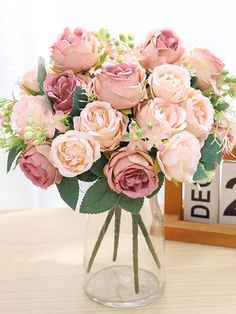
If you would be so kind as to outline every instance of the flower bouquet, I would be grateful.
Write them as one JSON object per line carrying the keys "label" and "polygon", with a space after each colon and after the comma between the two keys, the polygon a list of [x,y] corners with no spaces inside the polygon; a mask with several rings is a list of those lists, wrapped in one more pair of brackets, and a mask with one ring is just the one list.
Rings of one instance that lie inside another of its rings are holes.
{"label": "flower bouquet", "polygon": [[51,62],[45,65],[44,59],[40,57],[37,68],[27,73],[19,80],[20,97],[0,100],[0,147],[8,151],[7,172],[18,164],[25,175],[34,185],[46,189],[55,183],[61,197],[71,208],[76,209],[79,196],[81,181],[94,182],[87,190],[83,198],[79,209],[81,213],[94,214],[108,212],[93,249],[86,270],[90,272],[109,225],[114,215],[115,223],[114,248],[113,260],[116,261],[120,233],[121,211],[129,212],[132,218],[133,268],[133,287],[136,294],[140,293],[138,258],[138,229],[140,229],[157,268],[161,267],[158,255],[140,213],[145,199],[150,199],[158,193],[165,178],[174,182],[195,182],[212,179],[216,165],[220,162],[224,153],[231,151],[236,142],[235,112],[231,103],[236,96],[236,77],[230,76],[221,60],[205,49],[196,48],[189,52],[184,47],[178,36],[171,30],[156,30],[149,33],[143,43],[136,45],[133,35],[120,34],[118,38],[113,38],[106,29],[101,29],[97,32],[89,32],[79,28],[72,31],[67,27],[50,48]]}

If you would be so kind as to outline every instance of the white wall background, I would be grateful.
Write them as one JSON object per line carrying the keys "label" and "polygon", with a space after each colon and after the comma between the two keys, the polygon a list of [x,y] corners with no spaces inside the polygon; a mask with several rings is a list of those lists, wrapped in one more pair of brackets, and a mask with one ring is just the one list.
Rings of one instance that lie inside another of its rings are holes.
{"label": "white wall background", "polygon": [[[11,92],[14,88],[14,82],[26,71],[35,66],[39,55],[47,57],[48,47],[65,26],[74,27],[81,26],[90,30],[106,27],[114,34],[121,32],[126,33],[133,33],[140,41],[149,30],[156,28],[171,28],[177,32],[188,48],[199,47],[205,47],[224,59],[228,69],[236,74],[236,60],[235,15],[236,9],[235,0],[199,0],[195,1],[183,0],[170,0],[166,1],[150,0],[85,0],[52,0],[48,1],[42,0],[38,1],[28,0],[1,0],[0,10],[0,97],[11,97]],[[45,192],[33,187],[29,181],[18,170],[6,175],[6,163],[5,156],[0,152],[0,209],[33,208],[59,206],[63,206],[54,188]]]}

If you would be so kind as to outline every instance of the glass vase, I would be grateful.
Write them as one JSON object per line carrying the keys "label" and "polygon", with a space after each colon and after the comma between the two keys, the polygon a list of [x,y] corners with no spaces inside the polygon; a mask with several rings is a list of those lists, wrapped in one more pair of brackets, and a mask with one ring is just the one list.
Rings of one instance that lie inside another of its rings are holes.
{"label": "glass vase", "polygon": [[165,282],[164,260],[165,262],[163,226],[162,214],[157,199],[157,195],[151,198],[146,200],[139,214],[133,214],[117,206],[113,208],[108,212],[94,215],[88,215],[84,251],[84,286],[85,292],[90,299],[103,305],[116,308],[133,308],[149,304],[159,299],[164,290]]}

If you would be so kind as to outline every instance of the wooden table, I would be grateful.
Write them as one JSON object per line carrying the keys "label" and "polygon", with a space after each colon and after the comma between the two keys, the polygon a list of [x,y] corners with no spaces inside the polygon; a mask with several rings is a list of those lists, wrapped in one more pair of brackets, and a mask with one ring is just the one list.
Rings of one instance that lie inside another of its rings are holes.
{"label": "wooden table", "polygon": [[61,314],[114,313],[173,314],[178,313],[185,314],[214,314],[236,314],[236,250],[225,248],[173,242],[167,241],[166,246],[167,285],[165,295],[155,304],[134,310],[116,310],[105,308],[88,300],[83,292],[82,273],[82,267],[83,247],[82,242],[84,227],[84,217],[68,209],[52,209],[48,210],[37,210],[1,212],[0,217],[0,314]]}

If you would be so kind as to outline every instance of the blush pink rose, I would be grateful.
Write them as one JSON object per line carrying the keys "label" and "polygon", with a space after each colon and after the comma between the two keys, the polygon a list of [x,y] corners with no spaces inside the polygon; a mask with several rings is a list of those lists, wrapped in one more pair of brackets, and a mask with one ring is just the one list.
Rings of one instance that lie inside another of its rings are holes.
{"label": "blush pink rose", "polygon": [[194,71],[196,76],[198,79],[198,86],[202,89],[207,89],[213,86],[213,87],[216,86],[216,82],[219,75],[222,70],[223,70],[224,66],[223,62],[209,51],[207,49],[195,48],[186,59],[186,61],[187,65],[191,67]]}
{"label": "blush pink rose", "polygon": [[173,135],[165,144],[164,150],[158,151],[157,156],[158,161],[161,169],[169,181],[173,179],[179,182],[193,182],[193,177],[197,169],[197,166],[201,156],[200,148],[200,144],[197,138],[191,133],[187,131],[183,131]]}
{"label": "blush pink rose", "polygon": [[104,172],[107,177],[110,188],[118,193],[122,193],[126,195],[131,198],[138,198],[143,197],[149,195],[157,188],[158,184],[158,178],[156,173],[154,169],[154,163],[151,157],[144,151],[138,150],[132,152],[128,152],[126,148],[124,148],[112,154],[110,159],[108,163],[104,168]]}
{"label": "blush pink rose", "polygon": [[53,101],[53,105],[55,110],[59,110],[64,112],[66,114],[70,113],[72,106],[74,93],[76,86],[80,86],[85,87],[86,85],[84,81],[74,75],[73,76],[73,71],[69,70],[68,70],[58,75],[56,74],[49,74],[46,78],[43,84],[44,89],[48,97],[52,99]]}
{"label": "blush pink rose", "polygon": [[185,100],[181,104],[185,110],[187,115],[186,120],[187,125],[186,130],[194,134],[200,141],[205,140],[211,131],[214,119],[214,110],[212,105],[210,101],[207,97],[203,96],[200,90],[196,90],[192,88],[189,88],[187,96]]}
{"label": "blush pink rose", "polygon": [[186,126],[186,113],[183,107],[177,104],[168,103],[158,97],[145,103],[140,103],[137,107],[135,113],[135,117],[138,124],[142,129],[146,129],[145,133],[148,138],[152,139],[155,143],[160,140],[164,139],[168,139],[172,134],[182,131]]}
{"label": "blush pink rose", "polygon": [[54,68],[60,71],[72,70],[76,73],[89,69],[99,60],[99,56],[97,47],[97,43],[95,38],[91,32],[87,32],[81,28],[77,28],[72,31],[68,28],[65,28],[62,34],[58,38],[56,42],[52,46],[52,57]]}
{"label": "blush pink rose", "polygon": [[115,63],[110,63],[112,64],[104,66],[95,72],[95,76],[93,80],[93,90],[95,94],[100,100],[108,102],[111,104],[113,108],[118,109],[132,108],[145,97],[145,71],[140,65],[132,63],[130,64],[123,63],[119,64]]}
{"label": "blush pink rose", "polygon": [[190,86],[190,76],[187,70],[182,67],[175,65],[168,64],[164,64],[159,66],[155,68],[149,78],[149,82],[151,91],[153,97],[158,97],[163,99],[169,102],[175,103],[179,102],[185,98],[187,90]]}
{"label": "blush pink rose", "polygon": [[58,169],[61,174],[66,177],[74,177],[90,169],[94,161],[100,158],[100,146],[98,142],[89,134],[84,132],[80,132],[76,130],[72,130],[66,132],[66,133],[57,137],[52,141],[51,152],[50,156],[53,163]]}
{"label": "blush pink rose", "polygon": [[37,69],[34,69],[24,74],[20,80],[18,82],[19,87],[26,93],[29,94],[34,94],[40,91],[38,83],[38,76]]}
{"label": "blush pink rose", "polygon": [[85,132],[93,136],[95,140],[99,142],[101,147],[101,151],[111,151],[115,149],[119,146],[120,142],[128,124],[128,117],[112,107],[109,103],[105,102],[95,101],[94,102],[87,104],[85,108],[81,112],[80,117],[73,117],[74,125],[75,129]]}
{"label": "blush pink rose", "polygon": [[24,95],[19,99],[13,107],[12,109],[11,120],[11,124],[14,131],[18,134],[23,137],[25,128],[29,119],[33,119],[39,123],[44,124],[45,112],[51,109],[43,96],[34,96]]}
{"label": "blush pink rose", "polygon": [[184,49],[181,41],[175,32],[167,29],[162,30],[156,30],[152,31],[148,34],[144,43],[141,48],[140,52],[141,56],[141,59],[144,63],[148,69],[153,70],[156,66],[167,63],[172,64],[179,62],[184,52]]}
{"label": "blush pink rose", "polygon": [[28,146],[26,150],[20,155],[19,162],[20,168],[28,179],[35,185],[43,189],[47,189],[50,186],[55,183],[60,183],[62,178],[58,171],[52,164],[49,157],[51,148],[50,143],[45,142],[44,144],[36,146]]}

